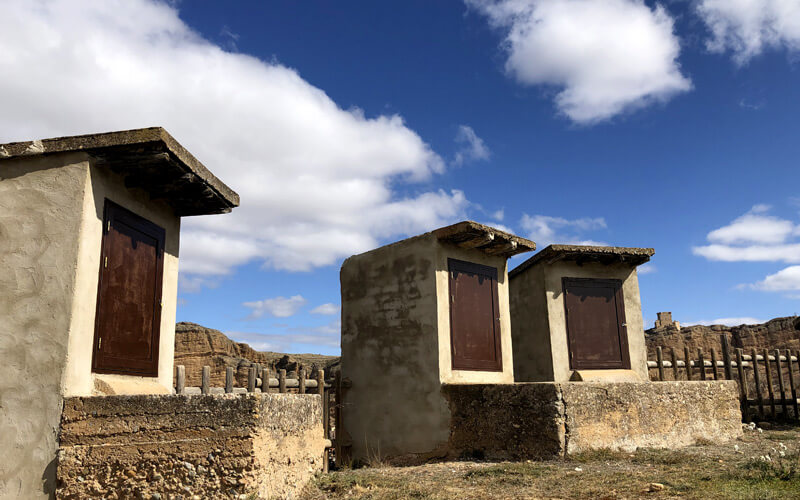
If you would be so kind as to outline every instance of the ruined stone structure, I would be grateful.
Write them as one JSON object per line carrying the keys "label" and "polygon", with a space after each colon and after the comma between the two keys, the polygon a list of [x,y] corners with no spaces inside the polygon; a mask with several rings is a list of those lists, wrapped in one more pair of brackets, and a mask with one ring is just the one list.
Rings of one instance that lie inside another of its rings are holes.
{"label": "ruined stone structure", "polygon": [[513,363],[508,299],[507,258],[517,253],[535,249],[534,242],[473,222],[462,222],[351,257],[344,262],[341,271],[342,303],[342,376],[353,385],[344,391],[342,405],[343,434],[352,439],[351,458],[364,461],[377,457],[397,457],[406,455],[427,457],[445,454],[450,433],[450,412],[440,387],[447,383],[485,383],[508,384],[513,382]]}
{"label": "ruined stone structure", "polygon": [[229,395],[208,396],[117,396],[66,398],[62,421],[58,471],[58,497],[66,499],[102,498],[111,499],[144,498],[178,498],[275,498],[294,498],[312,476],[323,469],[323,454],[327,441],[323,439],[321,398],[317,395],[279,394]]}
{"label": "ruined stone structure", "polygon": [[657,312],[657,319],[655,322],[655,329],[661,329],[672,328],[679,331],[680,329],[680,323],[676,321],[673,321],[672,314],[671,312]]}
{"label": "ruined stone structure", "polygon": [[228,212],[239,203],[238,197],[161,128],[146,129],[0,145],[0,354],[0,470],[0,497],[37,498],[52,496],[54,490],[57,437],[63,397],[99,394],[136,394],[171,392],[180,222],[182,216]]}
{"label": "ruined stone structure", "polygon": [[566,245],[550,245],[508,273],[510,280],[512,337],[514,346],[515,380],[521,382],[584,380],[605,381],[648,381],[646,350],[636,267],[648,261],[654,253],[654,249]]}

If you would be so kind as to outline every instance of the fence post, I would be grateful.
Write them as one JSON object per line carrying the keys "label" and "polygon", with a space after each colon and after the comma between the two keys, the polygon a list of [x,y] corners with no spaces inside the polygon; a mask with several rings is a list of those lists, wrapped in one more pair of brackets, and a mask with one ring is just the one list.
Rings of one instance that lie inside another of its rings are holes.
{"label": "fence post", "polygon": [[788,419],[788,401],[786,396],[784,379],[783,372],[783,363],[781,359],[781,354],[779,349],[775,349],[775,355],[779,388],[781,396],[780,398],[781,402],[782,414],[783,419]]}
{"label": "fence post", "polygon": [[176,376],[176,394],[185,394],[185,365],[177,365],[176,368],[177,371]]}
{"label": "fence post", "polygon": [[765,417],[764,408],[764,403],[762,395],[761,382],[759,370],[759,364],[757,359],[758,355],[756,350],[754,347],[751,352],[753,367],[754,379],[757,402],[758,402],[758,411],[759,417],[762,421]]}
{"label": "fence post", "polygon": [[664,373],[663,362],[664,364],[663,356],[662,347],[657,345],[656,349],[658,368],[658,373],[659,381],[664,381]]}
{"label": "fence post", "polygon": [[689,349],[688,347],[684,347],[685,362],[685,366],[686,376],[687,380],[692,380],[691,367],[691,362],[690,358]]}
{"label": "fence post", "polygon": [[203,366],[201,374],[201,394],[209,394],[210,378],[210,366]]}
{"label": "fence post", "polygon": [[737,369],[739,378],[740,395],[742,412],[745,422],[750,422],[749,405],[749,398],[747,381],[745,376],[743,362],[743,348],[736,348]]}
{"label": "fence post", "polygon": [[676,353],[674,348],[671,348],[671,359],[673,371],[673,377],[676,382],[679,378],[679,372]]}
{"label": "fence post", "polygon": [[300,394],[305,394],[306,390],[306,377],[305,368],[301,368],[296,372],[298,373],[299,389],[298,389]]}
{"label": "fence post", "polygon": [[270,380],[271,376],[270,369],[266,366],[262,368],[262,379],[261,390],[262,394],[270,393]]}
{"label": "fence post", "polygon": [[711,351],[711,358],[713,378],[714,380],[718,380],[719,378],[719,373],[717,364],[718,360],[716,350],[715,348],[711,348],[710,353]]}
{"label": "fence post", "polygon": [[703,350],[699,347],[697,351],[698,357],[698,362],[700,369],[700,380],[706,381],[706,373],[705,366],[704,362],[705,362]]}
{"label": "fence post", "polygon": [[248,381],[247,392],[254,392],[256,383],[256,370],[255,366],[250,365],[248,372]]}
{"label": "fence post", "polygon": [[773,419],[777,419],[776,406],[774,395],[773,384],[773,380],[771,370],[768,350],[765,348],[763,351],[767,384],[769,399],[770,399],[771,415]]}
{"label": "fence post", "polygon": [[[317,381],[317,391],[321,398],[322,413],[323,435],[324,439],[329,439],[330,435],[329,424],[328,400],[325,389],[324,370],[320,368],[317,371],[316,377]],[[329,466],[328,464],[329,460],[329,450],[327,447],[324,451],[323,460],[323,472],[328,472]]]}
{"label": "fence post", "polygon": [[342,458],[342,440],[337,437],[341,435],[341,426],[342,418],[341,414],[342,410],[342,386],[341,371],[336,371],[334,379],[334,426],[337,439],[335,441],[335,456],[338,464],[343,463]]}
{"label": "fence post", "polygon": [[721,345],[723,358],[725,379],[729,380],[733,380],[732,368],[731,363],[731,357],[729,341],[726,334],[721,334]]}
{"label": "fence post", "polygon": [[787,349],[786,352],[788,371],[789,384],[792,400],[795,421],[800,419],[800,412],[798,412],[798,405],[796,387],[794,377],[794,364],[792,360],[792,354],[791,350]]}
{"label": "fence post", "polygon": [[226,367],[225,391],[225,393],[233,393],[234,377],[234,371],[233,367]]}
{"label": "fence post", "polygon": [[282,368],[279,372],[279,393],[285,393],[286,391],[286,370]]}

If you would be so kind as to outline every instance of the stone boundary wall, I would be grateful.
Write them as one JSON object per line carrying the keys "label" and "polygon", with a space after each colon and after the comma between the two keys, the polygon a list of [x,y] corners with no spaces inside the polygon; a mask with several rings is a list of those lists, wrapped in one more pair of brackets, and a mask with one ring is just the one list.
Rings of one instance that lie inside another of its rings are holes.
{"label": "stone boundary wall", "polygon": [[603,449],[631,451],[641,447],[660,448],[677,448],[694,444],[699,440],[725,442],[741,435],[741,413],[736,382],[731,381],[627,383],[523,383],[503,385],[445,385],[442,390],[448,400],[451,416],[448,456],[517,460],[561,457],[590,450]]}
{"label": "stone boundary wall", "polygon": [[323,454],[327,442],[323,436],[321,399],[319,395],[279,394],[182,395],[77,397],[65,399],[61,423],[57,478],[57,498],[141,498],[146,499],[189,498],[238,498],[241,494],[253,498],[293,498],[323,465]]}

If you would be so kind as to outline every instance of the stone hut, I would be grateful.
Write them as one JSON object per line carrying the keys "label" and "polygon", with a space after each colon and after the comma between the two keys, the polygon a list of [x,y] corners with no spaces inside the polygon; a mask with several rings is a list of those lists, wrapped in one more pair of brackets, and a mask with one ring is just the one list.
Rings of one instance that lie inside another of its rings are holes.
{"label": "stone hut", "polygon": [[342,416],[345,432],[352,441],[351,458],[364,461],[377,457],[434,456],[445,448],[448,440],[450,415],[441,385],[478,383],[507,384],[514,382],[508,290],[507,261],[508,257],[535,249],[533,242],[475,222],[465,221],[351,257],[341,267],[342,311],[342,375],[349,387],[343,394]]}
{"label": "stone hut", "polygon": [[53,495],[57,437],[63,397],[99,394],[161,394],[171,392],[177,288],[180,217],[226,213],[239,204],[239,197],[160,127],[5,144],[0,145],[0,447],[7,452],[0,461],[0,497],[38,498]]}
{"label": "stone hut", "polygon": [[515,379],[519,382],[570,381],[649,381],[640,296],[636,267],[648,261],[655,251],[650,248],[635,248],[565,245],[550,245],[509,272],[511,320]]}

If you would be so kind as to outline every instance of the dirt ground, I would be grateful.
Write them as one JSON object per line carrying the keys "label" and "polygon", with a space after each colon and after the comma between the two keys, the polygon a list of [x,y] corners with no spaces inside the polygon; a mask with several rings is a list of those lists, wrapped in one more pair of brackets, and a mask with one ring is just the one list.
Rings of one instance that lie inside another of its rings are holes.
{"label": "dirt ground", "polygon": [[674,451],[641,449],[633,453],[623,453],[601,450],[564,460],[515,463],[477,462],[472,461],[436,463],[412,467],[394,467],[375,464],[370,467],[342,470],[319,476],[304,492],[304,498],[309,500],[332,499],[546,499],[624,499],[628,498],[767,499],[800,498],[800,427],[777,427],[770,429],[746,429],[741,439],[724,444],[704,443]]}

